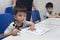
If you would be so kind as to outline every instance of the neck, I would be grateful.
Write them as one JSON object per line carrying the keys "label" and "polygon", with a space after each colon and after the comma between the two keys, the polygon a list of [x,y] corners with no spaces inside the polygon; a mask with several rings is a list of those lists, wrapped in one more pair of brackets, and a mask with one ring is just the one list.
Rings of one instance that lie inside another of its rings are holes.
{"label": "neck", "polygon": [[23,24],[21,22],[15,21],[15,22],[17,26],[21,26]]}
{"label": "neck", "polygon": [[53,12],[49,12],[50,16],[52,13]]}

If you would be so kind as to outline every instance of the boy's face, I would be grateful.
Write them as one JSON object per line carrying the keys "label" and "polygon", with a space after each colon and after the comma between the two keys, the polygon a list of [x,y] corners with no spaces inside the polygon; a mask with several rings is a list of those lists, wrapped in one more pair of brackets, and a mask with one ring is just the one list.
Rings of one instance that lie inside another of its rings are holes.
{"label": "boy's face", "polygon": [[15,17],[16,21],[23,23],[25,20],[26,22],[26,15],[28,15],[24,12],[18,12],[15,16],[14,14],[14,19]]}
{"label": "boy's face", "polygon": [[53,11],[53,8],[49,7],[51,8],[46,8],[47,12],[49,12],[49,13]]}

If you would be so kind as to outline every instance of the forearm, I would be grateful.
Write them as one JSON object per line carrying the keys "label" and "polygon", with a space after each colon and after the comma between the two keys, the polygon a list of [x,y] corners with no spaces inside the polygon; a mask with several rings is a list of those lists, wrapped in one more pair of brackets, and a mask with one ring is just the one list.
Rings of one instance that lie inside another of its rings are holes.
{"label": "forearm", "polygon": [[9,36],[12,35],[12,32],[11,32],[4,34],[4,38]]}
{"label": "forearm", "polygon": [[12,5],[16,5],[16,0],[12,0]]}
{"label": "forearm", "polygon": [[56,18],[56,16],[49,15],[48,18]]}

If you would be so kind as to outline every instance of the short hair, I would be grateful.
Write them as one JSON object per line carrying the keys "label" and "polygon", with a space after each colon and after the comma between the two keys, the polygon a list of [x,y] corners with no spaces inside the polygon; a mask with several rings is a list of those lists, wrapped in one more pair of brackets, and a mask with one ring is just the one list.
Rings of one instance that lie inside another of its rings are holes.
{"label": "short hair", "polygon": [[53,3],[52,2],[48,2],[45,7],[48,8],[53,8]]}
{"label": "short hair", "polygon": [[25,6],[18,6],[20,7],[16,6],[14,8],[14,15],[15,15],[19,12],[25,12],[27,15],[27,10]]}

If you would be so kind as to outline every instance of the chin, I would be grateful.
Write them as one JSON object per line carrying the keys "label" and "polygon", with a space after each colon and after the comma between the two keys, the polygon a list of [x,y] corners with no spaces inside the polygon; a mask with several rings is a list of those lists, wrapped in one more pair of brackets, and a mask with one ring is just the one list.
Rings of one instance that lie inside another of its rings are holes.
{"label": "chin", "polygon": [[23,23],[26,21],[21,21]]}

